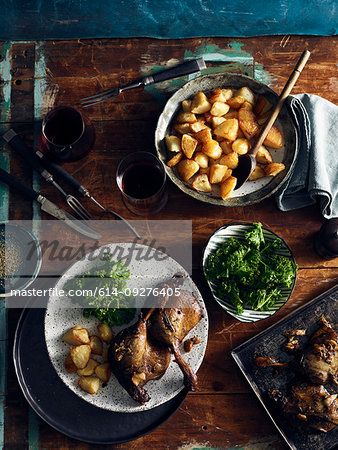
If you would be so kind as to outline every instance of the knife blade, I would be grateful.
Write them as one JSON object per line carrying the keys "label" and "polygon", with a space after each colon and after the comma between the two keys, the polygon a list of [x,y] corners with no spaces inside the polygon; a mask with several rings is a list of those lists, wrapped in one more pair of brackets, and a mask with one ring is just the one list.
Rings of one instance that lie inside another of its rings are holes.
{"label": "knife blade", "polygon": [[86,225],[81,221],[76,219],[70,214],[62,209],[42,195],[39,195],[37,199],[41,206],[41,210],[60,220],[64,221],[66,225],[67,225],[76,231],[92,239],[97,240],[101,238],[101,235]]}
{"label": "knife blade", "polygon": [[60,220],[64,221],[66,225],[67,225],[76,231],[92,239],[96,240],[101,238],[101,235],[92,229],[81,221],[75,219],[72,215],[65,211],[49,200],[11,175],[7,172],[0,168],[0,180],[16,190],[28,198],[37,201],[41,206],[41,210]]}

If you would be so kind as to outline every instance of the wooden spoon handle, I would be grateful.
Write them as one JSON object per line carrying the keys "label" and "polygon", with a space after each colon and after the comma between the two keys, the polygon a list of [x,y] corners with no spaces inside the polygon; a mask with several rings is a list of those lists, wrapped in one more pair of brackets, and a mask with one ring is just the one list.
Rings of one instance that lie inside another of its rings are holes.
{"label": "wooden spoon handle", "polygon": [[277,103],[272,111],[270,116],[259,134],[255,145],[249,153],[254,156],[255,156],[258,150],[261,146],[280,112],[281,109],[286,99],[290,93],[296,82],[308,59],[311,53],[306,49],[302,54],[289,78],[280,95]]}

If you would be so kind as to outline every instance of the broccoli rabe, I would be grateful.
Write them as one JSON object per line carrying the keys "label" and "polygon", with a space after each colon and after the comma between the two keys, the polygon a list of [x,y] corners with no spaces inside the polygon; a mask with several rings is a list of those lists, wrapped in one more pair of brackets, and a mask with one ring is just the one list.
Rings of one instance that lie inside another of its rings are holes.
{"label": "broccoli rabe", "polygon": [[254,223],[252,227],[246,232],[244,242],[234,238],[230,238],[208,257],[205,270],[207,279],[217,284],[217,296],[230,299],[236,308],[238,314],[242,314],[245,306],[250,306],[255,310],[267,310],[282,297],[282,288],[292,286],[298,266],[288,257],[278,254],[278,251],[281,247],[281,240],[276,238],[268,243],[265,242],[261,223]]}

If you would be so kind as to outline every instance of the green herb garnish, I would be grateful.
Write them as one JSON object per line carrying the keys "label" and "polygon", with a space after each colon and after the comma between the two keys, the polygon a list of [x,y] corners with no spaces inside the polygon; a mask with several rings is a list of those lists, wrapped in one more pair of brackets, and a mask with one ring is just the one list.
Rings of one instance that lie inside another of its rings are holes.
{"label": "green herb garnish", "polygon": [[[71,289],[74,292],[78,290],[81,294],[81,303],[87,306],[83,311],[83,315],[87,318],[93,316],[97,318],[102,322],[108,324],[109,326],[120,325],[131,322],[136,312],[135,308],[130,308],[132,297],[126,294],[127,282],[130,277],[130,271],[122,261],[113,261],[110,254],[106,253],[103,257],[103,263],[102,268],[89,271],[68,281],[65,286],[65,291],[69,294]],[[75,301],[80,299],[74,295],[70,297]]]}
{"label": "green herb garnish", "polygon": [[265,244],[261,223],[254,223],[252,228],[247,231],[243,242],[235,238],[231,238],[208,257],[205,270],[207,279],[217,284],[217,296],[221,298],[227,297],[236,306],[237,314],[242,314],[245,306],[250,306],[255,310],[265,311],[274,305],[282,296],[282,288],[289,287],[293,284],[298,267],[290,258],[277,254],[282,242],[279,238]]}

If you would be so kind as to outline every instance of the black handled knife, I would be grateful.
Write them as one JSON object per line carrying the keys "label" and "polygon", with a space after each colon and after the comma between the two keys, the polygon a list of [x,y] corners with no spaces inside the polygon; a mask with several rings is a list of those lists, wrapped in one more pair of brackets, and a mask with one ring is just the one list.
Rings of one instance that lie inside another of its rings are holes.
{"label": "black handled knife", "polygon": [[42,195],[24,184],[8,173],[0,168],[0,180],[30,199],[37,201],[41,206],[41,210],[62,221],[74,230],[92,239],[96,240],[101,238],[101,235],[83,223],[83,221],[77,220],[70,214],[62,209]]}

